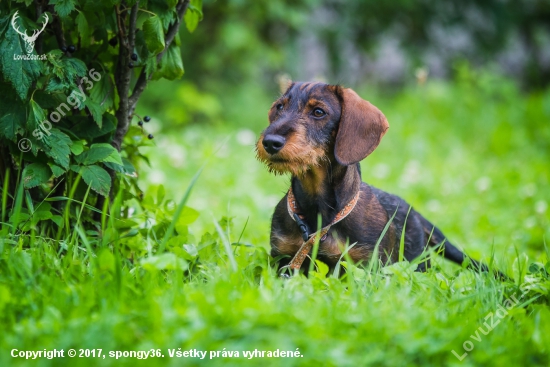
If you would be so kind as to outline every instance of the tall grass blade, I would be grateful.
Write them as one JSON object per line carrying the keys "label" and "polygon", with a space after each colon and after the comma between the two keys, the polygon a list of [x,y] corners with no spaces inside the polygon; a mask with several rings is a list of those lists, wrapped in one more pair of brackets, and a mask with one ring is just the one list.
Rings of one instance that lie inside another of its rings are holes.
{"label": "tall grass blade", "polygon": [[160,244],[158,251],[159,254],[164,252],[166,244],[174,232],[175,226],[180,216],[193,188],[204,168],[204,164],[195,175],[192,179],[189,185],[174,214],[174,216]]}
{"label": "tall grass blade", "polygon": [[1,221],[4,222],[7,215],[7,203],[9,187],[10,170],[6,168],[6,171],[3,184],[2,199],[2,214]]}
{"label": "tall grass blade", "polygon": [[354,243],[350,246],[348,246],[349,242],[349,240],[347,240],[345,249],[337,262],[333,272],[333,277],[337,277],[339,274],[341,266],[341,263],[342,259],[346,257],[347,258],[348,253],[351,249],[357,245],[357,242]]}
{"label": "tall grass blade", "polygon": [[397,213],[398,208],[396,208],[395,212],[386,224],[376,243],[372,254],[367,267],[369,272],[372,272],[373,269],[378,267],[379,261],[378,255],[379,253],[379,247],[382,240],[389,228],[395,217]]}
{"label": "tall grass blade", "polygon": [[313,271],[313,270],[315,266],[315,262],[318,254],[320,239],[320,232],[322,228],[322,218],[320,213],[318,216],[317,224],[318,223],[317,227],[317,231],[315,237],[314,244],[313,244],[311,260],[309,266],[309,272]]}
{"label": "tall grass blade", "polygon": [[13,212],[10,219],[10,223],[12,224],[11,231],[13,235],[17,229],[20,222],[20,218],[21,212],[24,193],[23,185],[19,184],[17,187],[17,192],[13,206]]}
{"label": "tall grass blade", "polygon": [[214,224],[217,231],[223,244],[225,249],[231,265],[232,271],[237,271],[237,264],[232,251],[231,245],[224,232],[216,220],[214,220]]}

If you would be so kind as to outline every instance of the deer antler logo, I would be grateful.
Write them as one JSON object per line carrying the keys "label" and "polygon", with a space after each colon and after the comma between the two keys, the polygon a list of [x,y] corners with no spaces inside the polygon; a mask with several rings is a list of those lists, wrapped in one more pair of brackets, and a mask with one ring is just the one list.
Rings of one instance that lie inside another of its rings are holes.
{"label": "deer antler logo", "polygon": [[42,29],[38,30],[34,30],[31,36],[27,35],[26,30],[23,32],[21,32],[16,24],[16,19],[19,18],[17,10],[12,17],[11,24],[14,30],[21,36],[24,41],[26,45],[26,50],[27,54],[32,54],[36,40],[40,34],[45,28],[48,23],[49,18],[47,14],[44,14],[45,20],[43,24]]}

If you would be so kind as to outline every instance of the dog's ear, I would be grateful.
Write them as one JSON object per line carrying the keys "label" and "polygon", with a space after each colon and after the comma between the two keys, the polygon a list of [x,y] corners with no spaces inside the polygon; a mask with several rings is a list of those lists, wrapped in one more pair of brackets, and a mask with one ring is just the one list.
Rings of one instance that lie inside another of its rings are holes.
{"label": "dog's ear", "polygon": [[362,99],[357,93],[347,87],[346,89],[340,88],[339,93],[341,99],[342,109],[340,121],[335,143],[335,156],[338,163],[345,165],[349,165],[357,163],[372,153],[379,144],[383,136],[389,127],[388,121],[381,111],[373,105],[367,101]]}

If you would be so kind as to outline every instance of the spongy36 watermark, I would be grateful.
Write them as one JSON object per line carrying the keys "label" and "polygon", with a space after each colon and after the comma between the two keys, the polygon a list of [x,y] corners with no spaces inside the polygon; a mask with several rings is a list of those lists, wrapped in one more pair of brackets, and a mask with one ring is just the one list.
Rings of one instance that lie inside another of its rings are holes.
{"label": "spongy36 watermark", "polygon": [[[91,90],[95,86],[93,82],[97,82],[101,80],[101,74],[93,68],[88,71],[88,76],[82,77],[78,86],[78,90],[73,90],[66,99],[66,103],[62,103],[54,110],[53,110],[45,120],[39,123],[39,125],[32,133],[36,140],[40,140],[47,136],[51,135],[50,131],[53,127],[52,121],[54,123],[58,122],[72,109],[80,109],[82,103],[86,101],[87,97],[84,91],[83,85],[85,85],[87,91]],[[21,138],[18,143],[18,148],[23,152],[27,152],[31,150],[32,146],[30,139],[26,138]]]}

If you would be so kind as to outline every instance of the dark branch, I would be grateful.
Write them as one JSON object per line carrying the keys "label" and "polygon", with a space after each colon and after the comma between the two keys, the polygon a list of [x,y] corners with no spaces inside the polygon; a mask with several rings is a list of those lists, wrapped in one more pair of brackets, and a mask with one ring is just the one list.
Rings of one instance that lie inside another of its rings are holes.
{"label": "dark branch", "polygon": [[119,54],[116,74],[116,84],[119,97],[119,105],[115,115],[117,119],[117,127],[112,142],[113,146],[120,151],[123,139],[127,132],[130,124],[129,107],[129,93],[132,73],[132,69],[127,65],[130,61],[130,56],[133,51],[135,43],[135,35],[137,16],[139,1],[131,8],[129,27],[129,34],[126,34],[126,30],[122,14],[117,13],[117,21],[119,37]]}
{"label": "dark branch", "polygon": [[[119,45],[119,52],[116,71],[115,72],[115,83],[119,97],[119,105],[115,115],[117,122],[117,127],[111,143],[119,152],[121,148],[122,141],[128,130],[130,122],[128,111],[128,95],[130,88],[132,69],[127,66],[130,61],[130,56],[133,51],[135,43],[135,35],[137,16],[139,5],[139,0],[131,7],[129,26],[129,34],[127,34],[125,24],[125,15],[127,10],[121,11],[115,6],[117,22]],[[112,170],[108,170],[111,177],[111,190],[110,194],[112,197],[114,190],[114,185],[116,181],[116,173]],[[106,198],[100,195],[96,203],[96,208],[102,210]],[[97,211],[94,215],[94,219],[98,221],[101,217]],[[126,2],[123,2],[124,7]]]}
{"label": "dark branch", "polygon": [[165,46],[164,50],[160,52],[157,56],[157,62],[159,62],[175,38],[179,30],[181,23],[182,19],[186,12],[190,2],[190,0],[180,0],[176,7],[177,14],[177,18],[175,22],[169,28],[165,38]]}
{"label": "dark branch", "polygon": [[49,5],[48,8],[49,12],[53,15],[52,27],[54,31],[54,34],[56,38],[59,48],[66,48],[67,46],[63,31],[61,20],[59,16],[55,11],[53,5]]}
{"label": "dark branch", "polygon": [[129,41],[129,45],[130,49],[129,52],[132,53],[135,46],[135,36],[136,30],[137,16],[139,7],[139,1],[131,8],[130,21]]}
{"label": "dark branch", "polygon": [[[179,0],[179,1],[176,7],[177,15],[177,19],[169,28],[165,38],[165,48],[157,55],[156,60],[158,64],[175,38],[178,32],[184,15],[188,8],[190,1],[188,0]],[[151,79],[152,75],[147,76],[146,73],[145,68],[143,68],[135,85],[129,101],[129,115],[133,114],[141,94],[145,89],[149,80]]]}
{"label": "dark branch", "polygon": [[[36,43],[36,51],[38,55],[42,54],[43,50],[43,35],[41,34],[38,38],[38,39]],[[35,0],[36,17],[37,21],[38,23],[38,21],[42,15],[42,8],[41,1],[39,0]]]}

